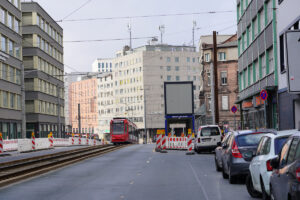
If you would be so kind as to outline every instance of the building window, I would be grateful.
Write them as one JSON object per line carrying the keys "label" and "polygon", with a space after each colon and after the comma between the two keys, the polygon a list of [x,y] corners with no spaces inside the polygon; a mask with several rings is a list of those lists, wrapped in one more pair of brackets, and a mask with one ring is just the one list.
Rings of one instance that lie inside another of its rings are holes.
{"label": "building window", "polygon": [[13,16],[10,14],[8,14],[7,22],[7,26],[12,29],[13,29]]}
{"label": "building window", "polygon": [[176,76],[176,81],[180,81],[180,77],[178,76]]}
{"label": "building window", "polygon": [[171,76],[167,76],[167,81],[171,81]]}
{"label": "building window", "polygon": [[167,71],[171,71],[171,66],[167,66]]}
{"label": "building window", "polygon": [[211,58],[209,53],[206,53],[205,56],[205,62],[210,62]]}
{"label": "building window", "polygon": [[210,71],[207,71],[207,86],[210,86],[211,84],[211,75]]}
{"label": "building window", "polygon": [[190,57],[187,57],[187,62],[190,62]]}
{"label": "building window", "polygon": [[6,37],[1,36],[1,50],[4,52],[8,51],[7,50],[6,43],[6,39],[7,41]]}
{"label": "building window", "polygon": [[179,57],[175,57],[175,62],[179,62]]}
{"label": "building window", "polygon": [[196,81],[196,76],[193,76],[193,81]]}
{"label": "building window", "polygon": [[257,17],[252,21],[253,33],[253,39],[257,37],[258,33],[258,17]]}
{"label": "building window", "polygon": [[177,71],[179,71],[179,66],[176,66],[175,69]]}
{"label": "building window", "polygon": [[0,19],[1,23],[5,24],[6,20],[6,11],[2,8],[0,6]]}
{"label": "building window", "polygon": [[280,68],[281,72],[284,72],[285,70],[285,58],[284,51],[285,53],[284,48],[285,48],[284,41],[284,34],[282,34],[282,36],[281,34],[279,38],[280,42],[279,40],[280,44],[278,45],[280,45],[279,49],[280,53]]}
{"label": "building window", "polygon": [[196,59],[194,58],[192,58],[193,63],[197,62],[196,61]]}
{"label": "building window", "polygon": [[261,64],[262,74],[262,78],[265,77],[267,73],[265,72],[267,72],[266,69],[266,57],[264,53],[261,57]]}
{"label": "building window", "polygon": [[267,24],[273,20],[273,2],[274,1],[270,0],[267,2],[267,9],[266,13],[267,11],[267,17],[266,15],[267,19]]}
{"label": "building window", "polygon": [[275,72],[274,71],[274,61],[273,52],[273,48],[271,48],[267,51],[268,55],[268,59],[269,73]]}
{"label": "building window", "polygon": [[9,54],[13,56],[14,54],[13,45],[14,47],[13,42],[14,41],[9,40],[8,46],[9,48]]}
{"label": "building window", "polygon": [[244,71],[244,88],[247,88],[248,86],[248,71],[247,67]]}
{"label": "building window", "polygon": [[258,60],[256,60],[255,62],[254,60],[254,64],[255,76],[255,81],[254,79],[255,82],[259,80],[260,78],[260,73]]}
{"label": "building window", "polygon": [[243,72],[241,72],[239,78],[240,76],[240,90],[242,91],[244,88],[244,79]]}
{"label": "building window", "polygon": [[229,100],[228,96],[222,96],[222,110],[229,110],[229,101],[227,100]]}
{"label": "building window", "polygon": [[263,9],[258,13],[259,17],[259,32],[263,31],[263,30],[265,26],[265,20],[264,13],[264,9]]}
{"label": "building window", "polygon": [[167,62],[171,62],[171,58],[169,57],[167,57]]}
{"label": "building window", "polygon": [[227,71],[222,71],[221,74],[221,84],[223,85],[227,85]]}
{"label": "building window", "polygon": [[3,105],[2,103],[3,107],[7,108],[8,106],[8,93],[4,91],[2,91]]}
{"label": "building window", "polygon": [[224,52],[220,52],[218,53],[219,57],[219,61],[225,61],[226,59],[226,53]]}
{"label": "building window", "polygon": [[188,76],[188,81],[192,80],[191,79],[191,76]]}
{"label": "building window", "polygon": [[210,111],[211,111],[211,110],[212,104],[211,106],[212,103],[210,94],[208,97],[207,95],[207,110]]}
{"label": "building window", "polygon": [[249,76],[250,85],[254,84],[253,83],[253,68],[251,64],[249,67],[248,73],[249,73],[248,77]]}

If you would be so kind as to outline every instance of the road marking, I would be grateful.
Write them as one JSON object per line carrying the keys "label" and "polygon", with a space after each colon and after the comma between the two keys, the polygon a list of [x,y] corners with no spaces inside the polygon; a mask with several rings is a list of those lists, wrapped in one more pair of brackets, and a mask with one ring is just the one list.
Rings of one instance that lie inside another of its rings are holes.
{"label": "road marking", "polygon": [[145,162],[149,164],[151,162],[148,160]]}
{"label": "road marking", "polygon": [[192,166],[190,162],[188,162],[190,167],[192,170],[194,176],[201,189],[206,200],[209,200],[208,196],[199,178],[197,175],[196,171],[195,170]]}
{"label": "road marking", "polygon": [[131,185],[134,184],[134,181],[131,181],[130,183]]}

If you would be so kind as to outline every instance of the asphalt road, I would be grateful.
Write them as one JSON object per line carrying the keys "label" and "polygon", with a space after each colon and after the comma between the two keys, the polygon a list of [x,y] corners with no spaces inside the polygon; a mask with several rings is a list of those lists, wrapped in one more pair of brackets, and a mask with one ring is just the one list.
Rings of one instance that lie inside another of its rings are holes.
{"label": "asphalt road", "polygon": [[1,189],[0,190],[0,200],[97,200],[183,200],[230,200],[234,199],[243,200],[247,200],[251,199],[248,194],[244,184],[240,184],[230,185],[227,180],[223,180],[221,173],[215,172],[213,154],[189,155],[185,155],[185,151],[173,151],[164,154],[153,152],[154,145],[134,145],[129,147],[78,163],[38,177]]}

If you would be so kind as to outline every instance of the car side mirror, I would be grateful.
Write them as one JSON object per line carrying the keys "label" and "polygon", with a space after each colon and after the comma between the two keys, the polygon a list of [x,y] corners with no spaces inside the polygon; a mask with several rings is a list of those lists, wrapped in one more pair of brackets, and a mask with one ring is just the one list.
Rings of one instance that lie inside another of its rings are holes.
{"label": "car side mirror", "polygon": [[275,157],[277,158],[271,159],[270,164],[271,165],[273,169],[278,169],[279,167],[279,157]]}
{"label": "car side mirror", "polygon": [[245,152],[243,155],[243,156],[245,160],[250,162],[253,158],[254,156],[253,152],[251,151],[247,151],[249,152]]}
{"label": "car side mirror", "polygon": [[221,147],[219,146],[222,146],[222,144],[223,143],[219,142],[218,141],[217,146]]}

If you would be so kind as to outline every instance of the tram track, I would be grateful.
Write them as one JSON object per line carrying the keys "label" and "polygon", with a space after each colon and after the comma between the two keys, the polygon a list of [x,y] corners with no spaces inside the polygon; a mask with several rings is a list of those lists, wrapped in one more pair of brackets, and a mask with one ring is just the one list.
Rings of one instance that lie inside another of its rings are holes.
{"label": "tram track", "polygon": [[105,154],[119,149],[129,145],[112,146],[114,145],[106,145],[104,146],[95,146],[77,149],[61,152],[55,153],[39,156],[18,160],[2,163],[0,165],[0,187],[4,187],[10,184],[49,172],[84,160],[90,158]]}

